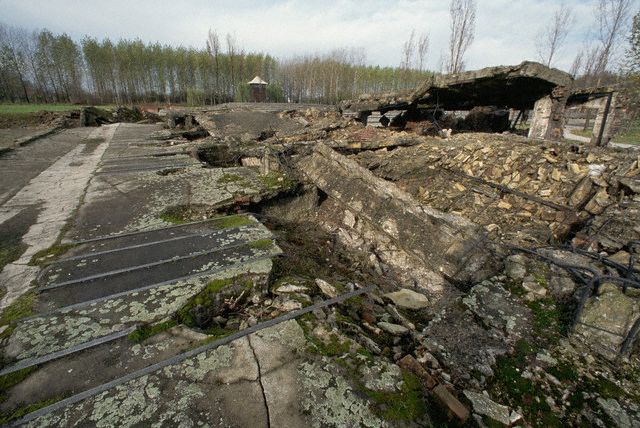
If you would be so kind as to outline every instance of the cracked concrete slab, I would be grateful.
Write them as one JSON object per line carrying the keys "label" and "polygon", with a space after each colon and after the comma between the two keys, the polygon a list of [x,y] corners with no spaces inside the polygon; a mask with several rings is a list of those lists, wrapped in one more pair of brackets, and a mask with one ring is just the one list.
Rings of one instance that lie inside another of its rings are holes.
{"label": "cracked concrete slab", "polygon": [[29,289],[39,269],[28,264],[33,255],[39,251],[46,249],[55,243],[60,233],[79,203],[92,174],[101,158],[118,126],[113,125],[96,129],[90,134],[90,138],[101,138],[103,142],[90,152],[85,154],[86,144],[80,144],[59,159],[33,179],[9,200],[3,204],[0,219],[2,223],[21,212],[23,207],[37,205],[40,209],[36,223],[32,225],[21,240],[28,247],[18,260],[6,266],[0,274],[0,283],[7,284],[7,293],[0,302],[0,309],[4,309]]}

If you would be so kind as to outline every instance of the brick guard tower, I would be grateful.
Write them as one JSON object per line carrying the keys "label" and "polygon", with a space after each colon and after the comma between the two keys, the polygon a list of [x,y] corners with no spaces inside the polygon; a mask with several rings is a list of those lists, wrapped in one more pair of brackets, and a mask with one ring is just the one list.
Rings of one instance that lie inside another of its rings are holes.
{"label": "brick guard tower", "polygon": [[267,83],[258,76],[255,77],[248,83],[250,87],[250,102],[266,102],[266,91]]}

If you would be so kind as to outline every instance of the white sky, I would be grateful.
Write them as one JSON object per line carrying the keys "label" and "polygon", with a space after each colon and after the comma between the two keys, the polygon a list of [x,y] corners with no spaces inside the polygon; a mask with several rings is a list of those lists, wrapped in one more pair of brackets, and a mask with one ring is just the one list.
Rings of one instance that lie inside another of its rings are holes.
{"label": "white sky", "polygon": [[[47,28],[54,32],[66,32],[79,41],[85,34],[100,38],[133,38],[176,45],[203,47],[210,27],[222,34],[231,33],[235,35],[241,47],[248,51],[269,53],[279,58],[286,58],[296,54],[321,53],[344,47],[365,48],[367,63],[374,65],[395,66],[399,64],[402,45],[412,30],[431,33],[428,67],[438,69],[447,44],[448,34],[448,0],[407,0],[389,1],[377,0],[299,1],[212,0],[0,0],[0,21],[10,25],[32,29]],[[466,57],[467,70],[492,65],[516,64],[526,59],[536,60],[535,39],[541,27],[548,23],[561,0],[478,0],[476,38]],[[554,66],[568,70],[576,53],[593,34],[595,18],[594,11],[596,0],[565,0],[573,8],[575,19],[571,33]],[[618,49],[624,50],[627,41],[622,39]],[[637,11],[639,4],[634,4],[633,12]]]}

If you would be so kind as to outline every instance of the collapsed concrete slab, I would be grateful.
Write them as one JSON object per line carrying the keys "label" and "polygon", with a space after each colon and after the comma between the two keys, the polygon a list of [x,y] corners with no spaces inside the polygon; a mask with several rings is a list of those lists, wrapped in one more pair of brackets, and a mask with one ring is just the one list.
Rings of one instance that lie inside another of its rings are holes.
{"label": "collapsed concrete slab", "polygon": [[425,81],[412,93],[403,92],[384,94],[378,96],[364,95],[357,100],[341,102],[340,109],[351,117],[366,118],[375,112],[382,114],[391,110],[414,110],[419,108],[440,109],[449,111],[468,110],[480,106],[494,106],[501,109],[534,110],[529,138],[557,139],[562,138],[563,113],[572,80],[570,74],[533,62],[526,61],[518,65],[489,67],[478,70],[446,75],[435,75]]}
{"label": "collapsed concrete slab", "polygon": [[434,292],[445,290],[446,286],[437,287],[435,276],[441,275],[448,280],[462,285],[479,282],[494,272],[496,265],[493,248],[482,230],[464,218],[440,212],[419,204],[408,194],[389,182],[376,177],[370,172],[353,161],[322,144],[318,144],[312,154],[300,161],[297,167],[308,179],[327,195],[332,205],[333,217],[340,227],[365,237],[368,245],[373,246],[378,254],[386,252],[385,263],[402,265],[410,259],[412,264],[422,267],[433,274],[431,283],[424,286]]}

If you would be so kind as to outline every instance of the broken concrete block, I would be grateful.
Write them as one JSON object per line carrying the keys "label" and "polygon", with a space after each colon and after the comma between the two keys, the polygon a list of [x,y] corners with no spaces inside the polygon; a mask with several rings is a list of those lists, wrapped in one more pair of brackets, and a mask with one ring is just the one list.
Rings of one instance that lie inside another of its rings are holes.
{"label": "broken concrete block", "polygon": [[385,322],[378,322],[377,324],[381,329],[390,334],[400,336],[406,334],[409,330],[405,327],[401,325]]}
{"label": "broken concrete block", "polygon": [[487,238],[484,230],[462,217],[441,212],[419,204],[407,193],[401,190],[394,184],[377,177],[354,161],[336,152],[323,144],[318,144],[312,154],[302,159],[297,165],[298,170],[335,202],[336,222],[343,224],[344,212],[349,211],[366,227],[367,239],[372,245],[383,244],[397,248],[432,272],[441,274],[450,281],[466,284],[478,282],[494,273],[497,267],[494,247]]}
{"label": "broken concrete block", "polygon": [[633,325],[640,317],[640,301],[624,294],[621,289],[614,284],[606,283],[600,287],[600,295],[590,298],[583,309],[576,327],[576,335],[596,351],[607,358],[612,359],[617,357],[623,342]]}
{"label": "broken concrete block", "polygon": [[392,301],[396,305],[403,308],[408,309],[417,310],[425,308],[428,306],[429,302],[426,296],[409,289],[405,289],[403,288],[398,291],[390,293],[385,294],[384,296]]}
{"label": "broken concrete block", "polygon": [[449,410],[460,422],[464,422],[469,416],[469,411],[457,398],[453,396],[445,386],[441,384],[435,387],[432,392],[439,402]]}
{"label": "broken concrete block", "polygon": [[510,412],[508,407],[497,403],[493,401],[487,396],[483,394],[465,390],[464,395],[471,401],[474,412],[480,415],[485,416],[496,422],[498,422],[505,426],[510,426],[511,424]]}
{"label": "broken concrete block", "polygon": [[321,279],[317,278],[315,281],[316,285],[320,288],[321,292],[326,296],[330,298],[336,297],[337,296],[337,292],[335,288],[327,282]]}

